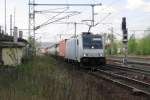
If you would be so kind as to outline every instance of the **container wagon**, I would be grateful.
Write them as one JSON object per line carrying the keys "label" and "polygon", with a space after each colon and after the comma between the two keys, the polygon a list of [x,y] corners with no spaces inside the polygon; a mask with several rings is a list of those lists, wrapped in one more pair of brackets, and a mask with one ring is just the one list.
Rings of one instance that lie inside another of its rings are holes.
{"label": "container wagon", "polygon": [[56,56],[58,56],[64,59],[69,62],[75,62],[80,64],[81,65],[104,65],[106,63],[105,56],[105,50],[104,37],[101,35],[96,34],[96,35],[89,32],[83,32],[83,33],[75,37],[73,37],[69,39],[60,41],[57,45],[50,48],[49,52],[51,52]]}
{"label": "container wagon", "polygon": [[53,44],[53,45],[47,48],[48,55],[49,54],[53,56],[57,56],[57,52],[58,54],[57,50],[58,44]]}

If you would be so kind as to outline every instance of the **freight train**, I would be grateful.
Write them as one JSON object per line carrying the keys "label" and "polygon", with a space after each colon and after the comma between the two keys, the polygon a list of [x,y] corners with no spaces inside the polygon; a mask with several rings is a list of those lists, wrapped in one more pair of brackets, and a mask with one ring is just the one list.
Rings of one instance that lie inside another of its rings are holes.
{"label": "freight train", "polygon": [[64,59],[65,61],[70,62],[75,62],[80,64],[81,65],[104,65],[106,63],[104,49],[105,51],[104,40],[103,36],[96,34],[98,35],[93,34],[89,32],[83,32],[82,34],[75,37],[69,38],[71,39],[66,39],[61,41],[57,44],[55,44],[48,48],[48,54],[55,56],[57,56]]}

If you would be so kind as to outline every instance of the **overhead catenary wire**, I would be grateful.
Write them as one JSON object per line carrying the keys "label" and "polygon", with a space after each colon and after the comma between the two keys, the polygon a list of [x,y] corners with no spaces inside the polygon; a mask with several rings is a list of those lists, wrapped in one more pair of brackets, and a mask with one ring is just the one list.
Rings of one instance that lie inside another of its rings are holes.
{"label": "overhead catenary wire", "polygon": [[66,9],[52,17],[42,24],[40,25],[42,26],[46,24],[51,20],[52,20],[63,13],[68,10],[68,8]]}
{"label": "overhead catenary wire", "polygon": [[39,14],[37,13],[42,14],[47,13],[56,12],[56,11],[61,13],[63,11],[61,10],[69,9],[69,7],[64,7],[62,8],[58,8],[45,10],[36,10],[35,13]]}
{"label": "overhead catenary wire", "polygon": [[[63,11],[49,11],[45,12],[41,11],[37,11],[35,12],[40,14],[47,13],[63,13],[61,12]],[[80,13],[77,11],[69,11],[67,12],[63,12],[64,13]]]}
{"label": "overhead catenary wire", "polygon": [[[115,1],[117,0],[113,0],[109,5],[108,3],[108,7],[102,8],[101,11],[107,10],[107,9],[115,3],[119,3],[117,2],[121,0]],[[112,12],[108,12],[108,13],[105,17],[101,19],[99,23],[103,22],[103,21],[109,17],[111,14],[112,16]],[[103,7],[103,6],[102,5],[102,7]]]}
{"label": "overhead catenary wire", "polygon": [[[94,6],[101,6],[102,4],[101,3],[97,4],[41,4],[33,3],[29,3],[29,5],[38,6],[92,6],[90,7],[94,8]],[[48,25],[45,23],[47,23],[51,20],[58,16],[59,14],[60,16],[60,13],[50,19],[46,21],[46,22],[41,25],[38,26],[34,29],[36,29],[40,28],[40,26]],[[94,14],[92,14],[93,23],[94,25],[94,19],[93,18]],[[50,21],[50,23],[51,23],[51,22]]]}
{"label": "overhead catenary wire", "polygon": [[61,18],[59,18],[53,21],[40,25],[36,27],[36,30],[42,27],[47,25],[58,21],[64,19],[77,15],[78,14],[71,14],[67,15]]}
{"label": "overhead catenary wire", "polygon": [[52,9],[42,10],[42,12],[53,11],[65,9],[69,8],[67,7],[62,7],[60,8],[56,8]]}
{"label": "overhead catenary wire", "polygon": [[[113,13],[109,12],[106,16],[99,21],[95,26],[101,23],[106,19]],[[113,1],[107,6],[110,6],[116,2],[117,1]],[[105,9],[109,9],[107,7],[102,9],[100,9],[104,11]],[[102,7],[103,7],[103,6],[102,5]]]}
{"label": "overhead catenary wire", "polygon": [[101,3],[97,4],[43,4],[33,3],[29,3],[29,5],[40,6],[101,6],[102,4]]}
{"label": "overhead catenary wire", "polygon": [[102,9],[101,10],[103,11],[107,9],[109,9],[107,8],[111,6],[115,3],[119,3],[117,2],[121,0],[114,0],[109,4],[107,5],[109,6]]}

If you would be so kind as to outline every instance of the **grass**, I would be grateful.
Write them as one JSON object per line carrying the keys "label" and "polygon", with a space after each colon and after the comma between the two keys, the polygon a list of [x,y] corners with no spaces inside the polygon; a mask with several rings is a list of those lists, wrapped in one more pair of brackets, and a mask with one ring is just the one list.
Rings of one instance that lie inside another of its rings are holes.
{"label": "grass", "polygon": [[[9,97],[25,97],[21,99],[24,100],[25,100],[33,98],[33,97],[39,99],[39,97],[43,97],[45,94],[40,93],[43,91],[44,91],[45,86],[48,86],[49,81],[52,81],[51,84],[54,80],[55,82],[54,72],[55,74],[54,63],[50,62],[52,61],[52,59],[45,57],[37,57],[39,58],[35,58],[34,60],[20,66],[16,66],[18,67],[16,68],[5,69],[3,73],[0,73],[3,75],[0,75],[0,97],[5,97],[6,94],[8,98]],[[3,94],[4,92],[4,96]],[[4,98],[3,100],[5,100]]]}
{"label": "grass", "polygon": [[[150,56],[150,43],[149,45],[150,41],[150,33],[149,33],[146,35],[142,37],[144,38],[136,39],[134,34],[129,38],[128,43],[128,53],[129,55],[140,56]],[[123,48],[123,46],[122,41],[115,41],[112,48],[114,49],[112,50],[114,50],[112,54],[115,55],[119,55],[117,54],[122,55],[123,55],[123,51],[121,50],[118,54],[117,52],[117,48]],[[106,48],[106,54],[109,55],[110,55],[111,47],[112,46]]]}
{"label": "grass", "polygon": [[37,57],[25,64],[18,66],[15,68],[4,68],[0,70],[0,100],[147,100],[143,97],[135,96],[131,95],[128,91],[124,90],[121,88],[112,84],[112,83],[105,82],[104,80],[99,80],[80,71],[72,69],[73,65],[69,65],[64,63],[48,56],[44,56],[40,57]]}

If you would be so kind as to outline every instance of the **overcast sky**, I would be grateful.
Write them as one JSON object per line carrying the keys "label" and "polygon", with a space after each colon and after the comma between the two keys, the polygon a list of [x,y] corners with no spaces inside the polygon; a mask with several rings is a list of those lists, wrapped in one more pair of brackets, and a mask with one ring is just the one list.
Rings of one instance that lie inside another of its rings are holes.
{"label": "overcast sky", "polygon": [[[149,26],[150,28],[150,0],[73,0],[35,0],[36,3],[65,3],[69,4],[76,3],[86,3],[84,4],[102,3],[102,6],[96,7],[95,8],[95,23],[112,23],[110,24],[99,24],[94,28],[92,28],[92,32],[100,34],[102,32],[110,32],[110,28],[113,27],[115,35],[118,37],[122,34],[121,31],[121,21],[122,17],[126,17],[127,19],[128,30],[146,30]],[[16,26],[20,29],[27,29],[28,27],[28,0],[7,0],[7,32],[9,33],[10,14],[13,14],[14,10],[15,8],[16,10]],[[62,25],[55,24],[52,24],[45,26],[35,32],[37,33],[36,38],[42,37],[38,40],[40,41],[53,42],[57,40],[58,42],[59,38],[57,34],[73,34],[74,32],[74,25],[70,24],[60,24]],[[42,10],[59,11],[59,12],[66,11],[64,12],[77,11],[81,14],[71,17],[62,20],[60,21],[67,22],[78,22],[80,23],[84,20],[91,20],[91,7],[46,7],[38,6],[37,5],[36,10]],[[36,26],[40,25],[52,17],[56,15],[57,14],[46,13],[42,13],[44,14],[36,14]],[[1,24],[4,28],[4,0],[0,0],[0,26]],[[79,34],[84,31],[85,31],[89,30],[87,25],[77,25],[77,34]],[[55,18],[61,18],[67,15],[68,14],[60,14],[60,15]],[[24,30],[24,37],[27,38],[28,36],[28,32]],[[141,36],[143,32],[137,32],[136,35]],[[53,9],[57,9],[55,8],[60,8],[62,9],[52,10]],[[84,23],[88,23],[89,25],[89,22],[83,22]],[[133,32],[129,32],[130,35]],[[53,20],[50,21],[54,21],[54,18]]]}

